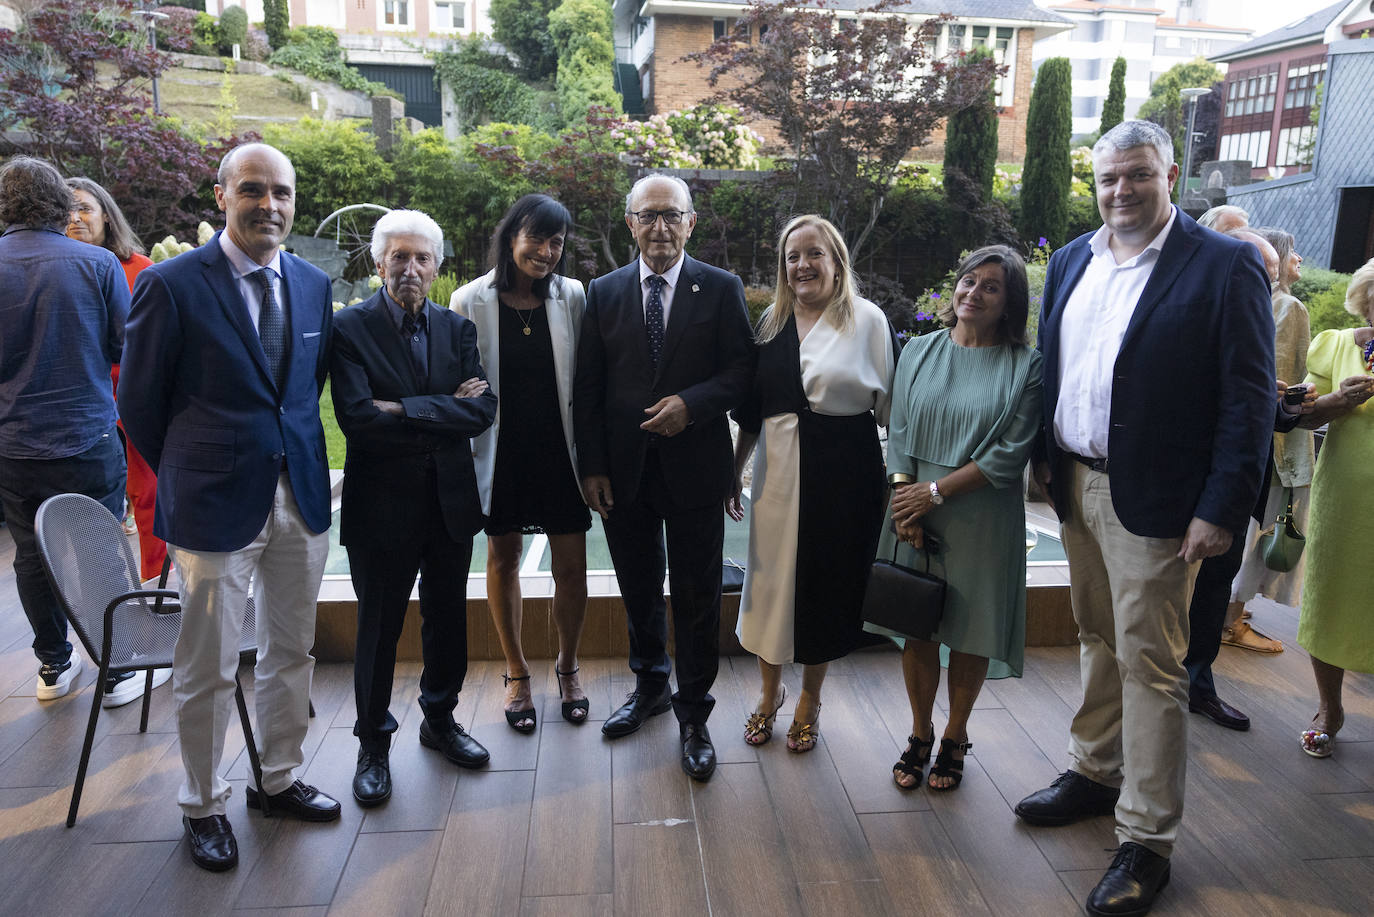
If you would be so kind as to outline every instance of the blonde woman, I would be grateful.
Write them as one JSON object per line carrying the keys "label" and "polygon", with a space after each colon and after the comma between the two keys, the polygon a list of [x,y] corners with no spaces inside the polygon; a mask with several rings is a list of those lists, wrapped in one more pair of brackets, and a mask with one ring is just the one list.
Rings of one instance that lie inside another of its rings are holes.
{"label": "blonde woman", "polygon": [[741,518],[740,475],[752,453],[755,457],[748,561],[737,633],[744,648],[757,655],[762,684],[759,699],[745,729],[745,741],[755,746],[767,742],[786,693],[781,678],[784,663],[803,663],[803,679],[786,745],[793,752],[809,752],[817,742],[822,686],[828,663],[873,640],[863,633],[860,609],[886,499],[877,427],[886,423],[898,348],[889,321],[876,305],[858,295],[845,243],[831,222],[810,214],[793,219],[780,234],[776,298],[757,328],[758,365],[751,397],[735,416],[741,428],[735,451],[736,492],[726,508],[735,519]]}

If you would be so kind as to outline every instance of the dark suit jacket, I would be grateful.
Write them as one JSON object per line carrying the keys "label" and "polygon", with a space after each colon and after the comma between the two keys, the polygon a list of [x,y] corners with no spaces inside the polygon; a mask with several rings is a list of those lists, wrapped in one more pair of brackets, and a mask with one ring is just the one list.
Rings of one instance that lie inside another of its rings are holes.
{"label": "dark suit jacket", "polygon": [[281,255],[283,307],[287,320],[287,365],[282,391],[276,390],[258,335],[234,280],[217,234],[201,248],[142,270],[135,284],[121,368],[118,403],[127,434],[158,476],[154,533],[175,546],[202,551],[232,551],[244,547],[259,534],[271,509],[284,456],[294,495],[305,523],[315,532],[324,532],[330,525],[330,484],[318,402],[327,369],[327,348],[332,325],[331,285],[323,271],[283,251]]}
{"label": "dark suit jacket", "polygon": [[[483,526],[470,440],[492,425],[498,400],[490,390],[476,398],[455,398],[452,393],[468,378],[486,378],[480,363],[475,325],[465,317],[426,301],[429,381],[423,389],[416,380],[408,350],[379,292],[368,300],[337,313],[330,359],[332,396],[337,419],[347,441],[340,535],[341,544],[393,543],[413,524],[415,500],[439,501],[448,535],[456,540],[468,539]],[[371,404],[373,399],[399,402],[405,410],[404,418],[383,412]],[[437,477],[437,495],[428,484],[427,463],[433,462]]]}
{"label": "dark suit jacket", "polygon": [[732,274],[685,255],[656,371],[650,362],[637,260],[590,283],[578,350],[573,407],[579,472],[582,476],[609,475],[615,501],[633,501],[638,493],[649,437],[639,426],[647,419],[644,410],[665,396],[677,394],[685,401],[692,422],[677,436],[660,438],[656,444],[665,481],[682,507],[698,507],[727,498],[733,481],[732,449],[726,413],[745,399],[752,380],[753,344],[741,280]]}
{"label": "dark suit jacket", "polygon": [[[1204,229],[1180,211],[1129,323],[1114,369],[1108,452],[1112,499],[1119,520],[1128,531],[1146,537],[1181,537],[1194,516],[1232,531],[1244,530],[1268,456],[1275,415],[1274,328],[1267,276],[1256,247]],[[1062,513],[1068,502],[1053,422],[1058,399],[1060,362],[1076,355],[1060,353],[1060,321],[1071,292],[1091,260],[1088,233],[1056,252],[1049,261],[1037,342],[1044,357],[1044,451],[1053,468],[1052,497]]]}

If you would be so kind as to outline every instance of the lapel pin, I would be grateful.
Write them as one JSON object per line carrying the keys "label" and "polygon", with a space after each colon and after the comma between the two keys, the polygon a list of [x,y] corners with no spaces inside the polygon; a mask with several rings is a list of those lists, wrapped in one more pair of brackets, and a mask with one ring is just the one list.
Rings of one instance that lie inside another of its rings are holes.
{"label": "lapel pin", "polygon": [[693,284],[691,288],[692,292],[696,293],[700,292],[700,288],[698,284]]}

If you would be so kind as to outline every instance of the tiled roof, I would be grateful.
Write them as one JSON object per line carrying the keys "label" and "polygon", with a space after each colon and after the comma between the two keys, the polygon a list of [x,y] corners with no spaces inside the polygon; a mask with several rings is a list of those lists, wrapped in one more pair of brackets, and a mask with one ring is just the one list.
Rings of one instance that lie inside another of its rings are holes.
{"label": "tiled roof", "polygon": [[1223,54],[1212,57],[1213,61],[1226,61],[1254,54],[1272,46],[1285,44],[1307,38],[1320,39],[1323,32],[1343,9],[1349,4],[1349,0],[1340,0],[1334,4],[1276,30],[1257,37],[1240,45],[1227,49]]}

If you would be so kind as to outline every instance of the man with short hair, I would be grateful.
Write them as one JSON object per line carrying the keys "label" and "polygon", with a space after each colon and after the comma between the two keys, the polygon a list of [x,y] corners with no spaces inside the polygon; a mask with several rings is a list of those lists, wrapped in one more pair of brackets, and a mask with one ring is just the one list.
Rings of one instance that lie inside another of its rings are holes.
{"label": "man with short hair", "polygon": [[45,572],[33,529],[38,508],[47,497],[75,491],[96,499],[121,519],[126,472],[110,381],[111,364],[119,363],[129,305],[128,285],[118,260],[108,250],[69,239],[63,233],[74,201],[58,170],[42,160],[18,155],[0,167],[0,224],[6,227],[0,239],[0,405],[0,502],[15,542],[14,567],[19,598],[34,633],[32,647],[41,665],[34,692],[40,702],[66,696],[82,668],[82,659],[68,640],[67,622]]}
{"label": "man with short hair", "polygon": [[1036,471],[1061,518],[1080,644],[1084,698],[1071,726],[1070,768],[1049,787],[1021,800],[1015,812],[1031,825],[1058,825],[1114,811],[1120,845],[1110,868],[1088,897],[1086,910],[1093,915],[1145,914],[1169,878],[1169,862],[1182,814],[1186,761],[1188,602],[1200,560],[1223,553],[1254,505],[1274,414],[1274,331],[1267,278],[1254,247],[1201,228],[1169,201],[1178,172],[1169,133],[1149,122],[1128,120],[1102,136],[1093,151],[1098,204],[1104,226],[1055,252],[1047,273],[1038,344],[1044,356],[1046,434]]}
{"label": "man with short hair", "polygon": [[373,228],[372,253],[384,285],[371,299],[336,314],[331,359],[332,393],[336,416],[347,442],[339,540],[347,549],[358,605],[354,682],[357,713],[354,730],[360,744],[352,795],[362,807],[378,806],[392,795],[389,748],[398,723],[389,711],[398,641],[418,572],[423,666],[419,686],[420,742],[462,768],[482,767],[490,759],[487,750],[454,721],[454,711],[467,669],[466,588],[474,535],[483,525],[470,440],[492,425],[498,404],[480,365],[475,324],[426,298],[442,261],[443,230],[423,212],[401,210],[385,214]]}
{"label": "man with short hair", "polygon": [[[235,147],[221,161],[214,193],[227,225],[201,248],[143,270],[136,282],[118,399],[127,434],[158,476],[154,533],[166,540],[180,579],[182,622],[172,670],[184,778],[179,798],[193,862],[210,871],[228,870],[238,863],[237,845],[224,810],[231,788],[220,772],[225,729],[231,714],[243,616],[250,589],[255,603],[258,653],[254,685],[263,790],[272,810],[312,822],[339,818],[339,802],[296,778],[307,730],[317,598],[328,549],[330,483],[318,401],[325,380],[332,315],[331,287],[325,273],[281,249],[295,215],[295,171],[289,159],[274,147],[255,143]],[[248,808],[264,808],[254,786],[245,791]]]}
{"label": "man with short hair", "polygon": [[[631,667],[637,682],[627,701],[603,723],[603,733],[613,739],[634,733],[648,717],[673,708],[679,721],[683,770],[695,780],[708,780],[715,769],[715,752],[705,723],[715,702],[708,691],[717,675],[724,506],[733,482],[732,448],[726,413],[746,397],[752,374],[752,336],[739,277],[691,258],[683,250],[696,222],[688,187],[680,179],[654,174],[638,180],[626,199],[626,221],[641,251],[638,260],[590,283],[578,351],[573,403],[578,463],[588,504],[601,515],[627,614]],[[670,696],[666,609],[663,592],[665,565],[670,582],[679,690]]]}
{"label": "man with short hair", "polygon": [[1237,229],[1241,229],[1249,226],[1249,215],[1244,209],[1236,205],[1222,204],[1209,209],[1198,218],[1198,225],[1225,234]]}

